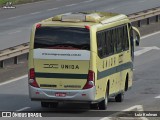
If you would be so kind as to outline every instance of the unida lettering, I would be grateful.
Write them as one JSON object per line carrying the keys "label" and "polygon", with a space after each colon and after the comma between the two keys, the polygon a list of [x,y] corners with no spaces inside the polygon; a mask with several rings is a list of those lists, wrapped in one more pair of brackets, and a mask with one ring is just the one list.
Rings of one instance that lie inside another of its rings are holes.
{"label": "unida lettering", "polygon": [[77,65],[61,65],[61,68],[64,69],[79,69],[79,66]]}

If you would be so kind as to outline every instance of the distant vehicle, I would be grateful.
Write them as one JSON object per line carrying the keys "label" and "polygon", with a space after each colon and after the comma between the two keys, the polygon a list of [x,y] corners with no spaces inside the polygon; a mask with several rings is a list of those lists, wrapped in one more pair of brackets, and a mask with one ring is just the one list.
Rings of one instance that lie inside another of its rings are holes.
{"label": "distant vehicle", "polygon": [[[59,102],[79,102],[86,103],[90,104],[90,107],[102,110],[106,109],[108,102],[108,97],[115,97],[115,102],[122,102],[124,97],[124,92],[128,90],[132,86],[133,68],[134,48],[134,44],[138,47],[140,39],[140,35],[139,30],[132,26],[129,19],[126,15],[120,14],[100,12],[81,12],[77,13],[74,13],[58,15],[47,19],[35,24],[33,27],[30,41],[29,56],[29,93],[31,100],[36,101],[41,101],[41,107],[57,107]],[[133,33],[135,33],[136,39],[133,39]]]}

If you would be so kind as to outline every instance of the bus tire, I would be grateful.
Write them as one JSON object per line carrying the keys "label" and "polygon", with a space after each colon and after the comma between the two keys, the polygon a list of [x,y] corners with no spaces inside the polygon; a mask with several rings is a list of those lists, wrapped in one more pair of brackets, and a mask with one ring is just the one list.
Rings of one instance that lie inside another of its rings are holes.
{"label": "bus tire", "polygon": [[124,99],[124,93],[121,93],[115,96],[115,101],[118,102],[122,102]]}
{"label": "bus tire", "polygon": [[50,107],[49,106],[49,102],[41,102],[41,107],[46,108]]}
{"label": "bus tire", "polygon": [[102,101],[98,103],[98,106],[99,110],[106,110],[106,107],[105,100],[102,100]]}
{"label": "bus tire", "polygon": [[98,104],[96,103],[91,103],[90,105],[90,109],[98,109]]}
{"label": "bus tire", "polygon": [[50,103],[49,107],[52,108],[57,108],[58,106],[58,102],[50,102]]}
{"label": "bus tire", "polygon": [[58,102],[41,102],[41,107],[46,108],[57,108],[58,104]]}
{"label": "bus tire", "polygon": [[128,89],[128,75],[127,73],[125,84],[125,91],[129,90]]}
{"label": "bus tire", "polygon": [[109,90],[109,84],[107,84],[106,95],[105,94],[105,99],[98,103],[98,106],[99,110],[106,110],[108,104],[108,100]]}

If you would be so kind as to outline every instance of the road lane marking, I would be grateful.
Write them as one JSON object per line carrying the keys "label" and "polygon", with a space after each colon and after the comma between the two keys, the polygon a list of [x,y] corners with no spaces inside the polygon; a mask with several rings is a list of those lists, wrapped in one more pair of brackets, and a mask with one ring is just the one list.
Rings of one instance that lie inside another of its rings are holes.
{"label": "road lane marking", "polygon": [[26,107],[22,108],[18,110],[15,110],[18,112],[26,110],[32,108],[30,107]]}
{"label": "road lane marking", "polygon": [[69,13],[65,13],[62,15],[69,15],[73,12],[67,12]]}
{"label": "road lane marking", "polygon": [[146,1],[147,0],[144,0],[140,1],[137,2],[142,3]]}
{"label": "road lane marking", "polygon": [[133,106],[129,108],[122,110],[123,111],[130,111],[134,109],[137,109],[139,111],[144,111],[143,108],[143,106],[141,105],[136,105],[134,106]]}
{"label": "road lane marking", "polygon": [[16,30],[18,31],[14,31],[7,34],[13,34],[21,32],[20,30]]}
{"label": "road lane marking", "polygon": [[143,47],[143,49],[141,50],[135,51],[134,54],[135,56],[139,56],[149,51],[154,50],[160,50],[160,48],[156,47],[157,46],[154,46],[150,47]]}
{"label": "road lane marking", "polygon": [[160,98],[160,94],[159,96],[154,97],[156,98]]}
{"label": "road lane marking", "polygon": [[6,19],[14,19],[22,16],[17,16],[8,18]]}
{"label": "road lane marking", "polygon": [[[137,109],[137,111],[144,111],[143,106],[141,105],[137,105],[133,106],[129,108],[125,109],[120,112],[118,112],[107,117],[102,118],[99,120],[115,120],[115,116],[117,119],[118,116],[117,115],[124,113],[122,112],[130,111],[134,111],[132,110]],[[118,117],[120,118],[124,118],[125,119],[126,118],[128,120],[134,120],[131,118],[134,118],[134,116],[132,117]],[[141,119],[137,119],[140,120],[149,120],[145,117],[136,117]]]}
{"label": "road lane marking", "polygon": [[93,2],[95,0],[89,0],[87,1],[82,2],[84,3],[89,2]]}
{"label": "road lane marking", "polygon": [[0,86],[4,85],[17,81],[28,77],[28,75],[26,75],[13,79],[10,80],[2,83],[0,83]]}
{"label": "road lane marking", "polygon": [[66,7],[70,7],[78,4],[68,4],[70,5],[65,5]]}
{"label": "road lane marking", "polygon": [[155,32],[141,37],[141,39],[143,39],[153,36],[157,34],[160,34],[160,31],[156,32]]}
{"label": "road lane marking", "polygon": [[29,13],[32,15],[38,14],[42,12],[43,11],[41,11],[37,12]]}
{"label": "road lane marking", "polygon": [[58,9],[59,8],[50,8],[52,9],[47,9],[47,11],[50,11]]}

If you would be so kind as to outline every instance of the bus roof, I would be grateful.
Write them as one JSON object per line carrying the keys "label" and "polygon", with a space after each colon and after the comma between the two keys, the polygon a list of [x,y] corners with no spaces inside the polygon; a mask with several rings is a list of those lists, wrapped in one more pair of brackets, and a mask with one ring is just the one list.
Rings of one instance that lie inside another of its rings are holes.
{"label": "bus roof", "polygon": [[126,15],[122,14],[113,13],[105,12],[78,12],[74,13],[68,13],[54,16],[54,17],[49,18],[42,21],[44,23],[48,22],[51,23],[66,23],[79,24],[85,23],[90,24],[99,24],[97,23],[105,24],[110,23],[121,20],[128,19],[128,17]]}

